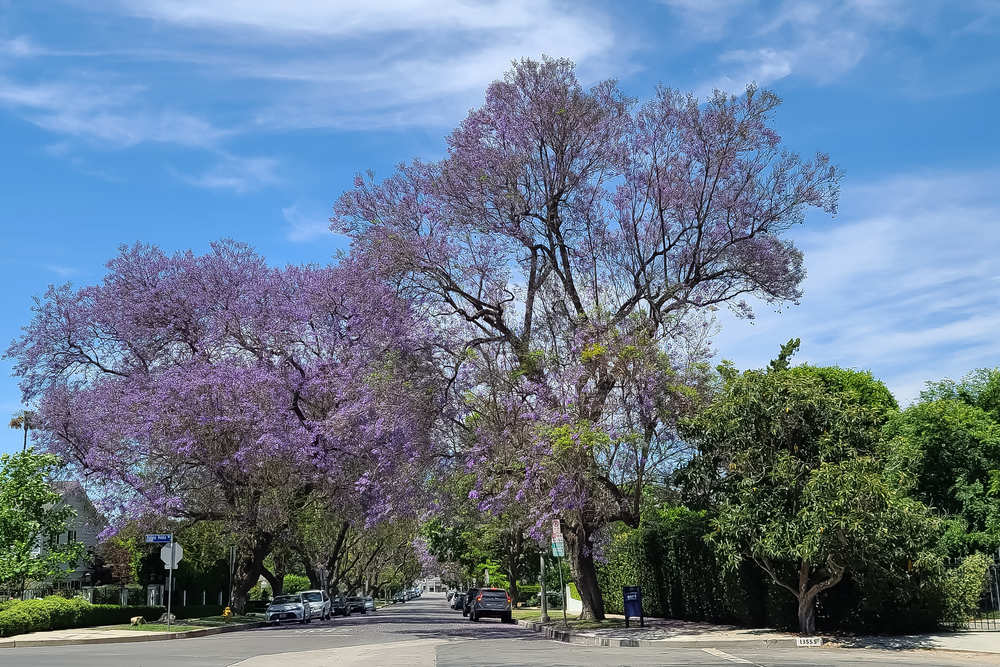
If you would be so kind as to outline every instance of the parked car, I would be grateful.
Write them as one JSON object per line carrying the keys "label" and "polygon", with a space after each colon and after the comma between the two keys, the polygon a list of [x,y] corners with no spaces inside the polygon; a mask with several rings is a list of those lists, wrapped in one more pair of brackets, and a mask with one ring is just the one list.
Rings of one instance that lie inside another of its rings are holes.
{"label": "parked car", "polygon": [[302,624],[312,622],[312,612],[311,603],[300,593],[289,595],[280,595],[275,597],[265,610],[265,617],[268,623],[279,624],[283,621],[297,621]]}
{"label": "parked car", "polygon": [[318,590],[307,590],[300,593],[309,603],[311,607],[311,613],[313,617],[317,617],[321,620],[326,620],[332,617],[330,596],[324,591]]}
{"label": "parked car", "polygon": [[365,612],[376,612],[376,607],[373,596],[367,596],[364,598]]}
{"label": "parked car", "polygon": [[367,612],[364,598],[359,596],[347,597],[347,603],[351,613],[355,613],[366,614]]}
{"label": "parked car", "polygon": [[331,603],[331,614],[344,616],[346,617],[351,615],[351,609],[346,597],[342,595],[339,595],[332,598]]}
{"label": "parked car", "polygon": [[453,597],[451,604],[451,608],[455,610],[461,610],[464,608],[464,604],[466,597],[466,593],[462,592],[456,592]]}
{"label": "parked car", "polygon": [[449,589],[446,593],[446,600],[450,602],[454,596],[456,592],[457,591],[451,590]]}
{"label": "parked car", "polygon": [[503,589],[489,588],[491,589],[481,589],[472,601],[469,616],[470,620],[477,622],[482,618],[489,617],[499,618],[504,623],[512,623],[512,616],[511,599],[508,593]]}
{"label": "parked car", "polygon": [[406,596],[405,592],[401,591],[393,596],[393,602],[399,603],[406,602],[408,598]]}
{"label": "parked car", "polygon": [[478,593],[479,589],[471,588],[466,593],[464,598],[462,612],[463,610],[463,616],[468,616],[471,610],[470,606],[473,601]]}

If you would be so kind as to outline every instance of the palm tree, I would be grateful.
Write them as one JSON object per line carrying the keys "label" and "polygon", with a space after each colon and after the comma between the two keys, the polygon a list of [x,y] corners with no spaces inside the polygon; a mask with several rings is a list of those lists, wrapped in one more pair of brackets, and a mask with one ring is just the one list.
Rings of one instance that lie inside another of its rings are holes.
{"label": "palm tree", "polygon": [[23,448],[22,451],[26,451],[29,430],[34,427],[33,421],[35,414],[32,410],[21,410],[14,415],[9,423],[9,427],[13,429],[23,430],[24,434]]}

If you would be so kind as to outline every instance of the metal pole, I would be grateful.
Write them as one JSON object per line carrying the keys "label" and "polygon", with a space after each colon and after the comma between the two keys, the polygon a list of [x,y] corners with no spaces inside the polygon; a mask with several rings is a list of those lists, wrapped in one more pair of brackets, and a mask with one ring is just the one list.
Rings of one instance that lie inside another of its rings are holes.
{"label": "metal pole", "polygon": [[235,562],[235,545],[230,548],[229,586],[228,607],[232,608],[233,592],[233,581]]}
{"label": "metal pole", "polygon": [[175,544],[172,532],[170,535],[170,566],[168,574],[168,588],[167,611],[167,620],[168,632],[170,631],[171,623],[172,591],[173,593],[172,583],[172,579],[175,562]]}
{"label": "metal pole", "polygon": [[563,578],[561,563],[561,558],[557,556],[557,564],[559,569],[562,600],[562,608],[564,624],[564,627],[568,627],[567,614],[567,599],[566,601],[567,593]]}
{"label": "metal pole", "polygon": [[540,569],[541,573],[540,578],[541,608],[541,616],[540,620],[542,623],[546,623],[550,621],[548,614],[547,593],[546,586],[545,563],[545,555],[543,551],[540,555]]}

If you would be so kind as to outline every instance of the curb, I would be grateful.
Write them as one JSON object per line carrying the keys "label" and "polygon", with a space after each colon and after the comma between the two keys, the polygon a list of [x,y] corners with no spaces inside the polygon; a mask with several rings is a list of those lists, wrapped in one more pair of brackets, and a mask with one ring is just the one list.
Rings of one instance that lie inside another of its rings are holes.
{"label": "curb", "polygon": [[[796,638],[769,639],[705,640],[648,640],[601,637],[583,634],[570,630],[561,630],[554,627],[535,622],[518,620],[516,624],[527,629],[544,634],[545,638],[568,643],[591,646],[631,648],[638,647],[711,648],[796,648]],[[828,641],[825,637],[824,642]]]}
{"label": "curb", "polygon": [[181,632],[166,632],[146,635],[97,638],[37,640],[0,639],[0,648],[35,647],[77,645],[147,642],[200,637],[261,627],[268,625],[263,621],[236,625],[185,631]]}

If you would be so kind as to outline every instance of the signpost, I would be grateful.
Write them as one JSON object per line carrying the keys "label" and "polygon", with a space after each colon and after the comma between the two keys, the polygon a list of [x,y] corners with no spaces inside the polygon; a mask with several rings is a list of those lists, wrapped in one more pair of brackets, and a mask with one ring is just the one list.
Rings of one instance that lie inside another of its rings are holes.
{"label": "signpost", "polygon": [[566,611],[567,605],[566,597],[567,593],[563,579],[561,563],[561,558],[565,556],[565,545],[564,538],[561,531],[560,519],[552,519],[552,539],[551,546],[553,555],[557,560],[557,565],[559,572],[562,601],[564,626],[568,627],[567,615]]}
{"label": "signpost", "polygon": [[168,632],[170,631],[171,621],[172,595],[173,591],[172,582],[174,569],[176,569],[178,562],[183,558],[183,550],[181,546],[174,541],[172,532],[169,534],[146,534],[146,543],[165,544],[161,549],[160,553],[160,557],[168,571],[167,600],[167,609],[166,614],[167,620]]}

